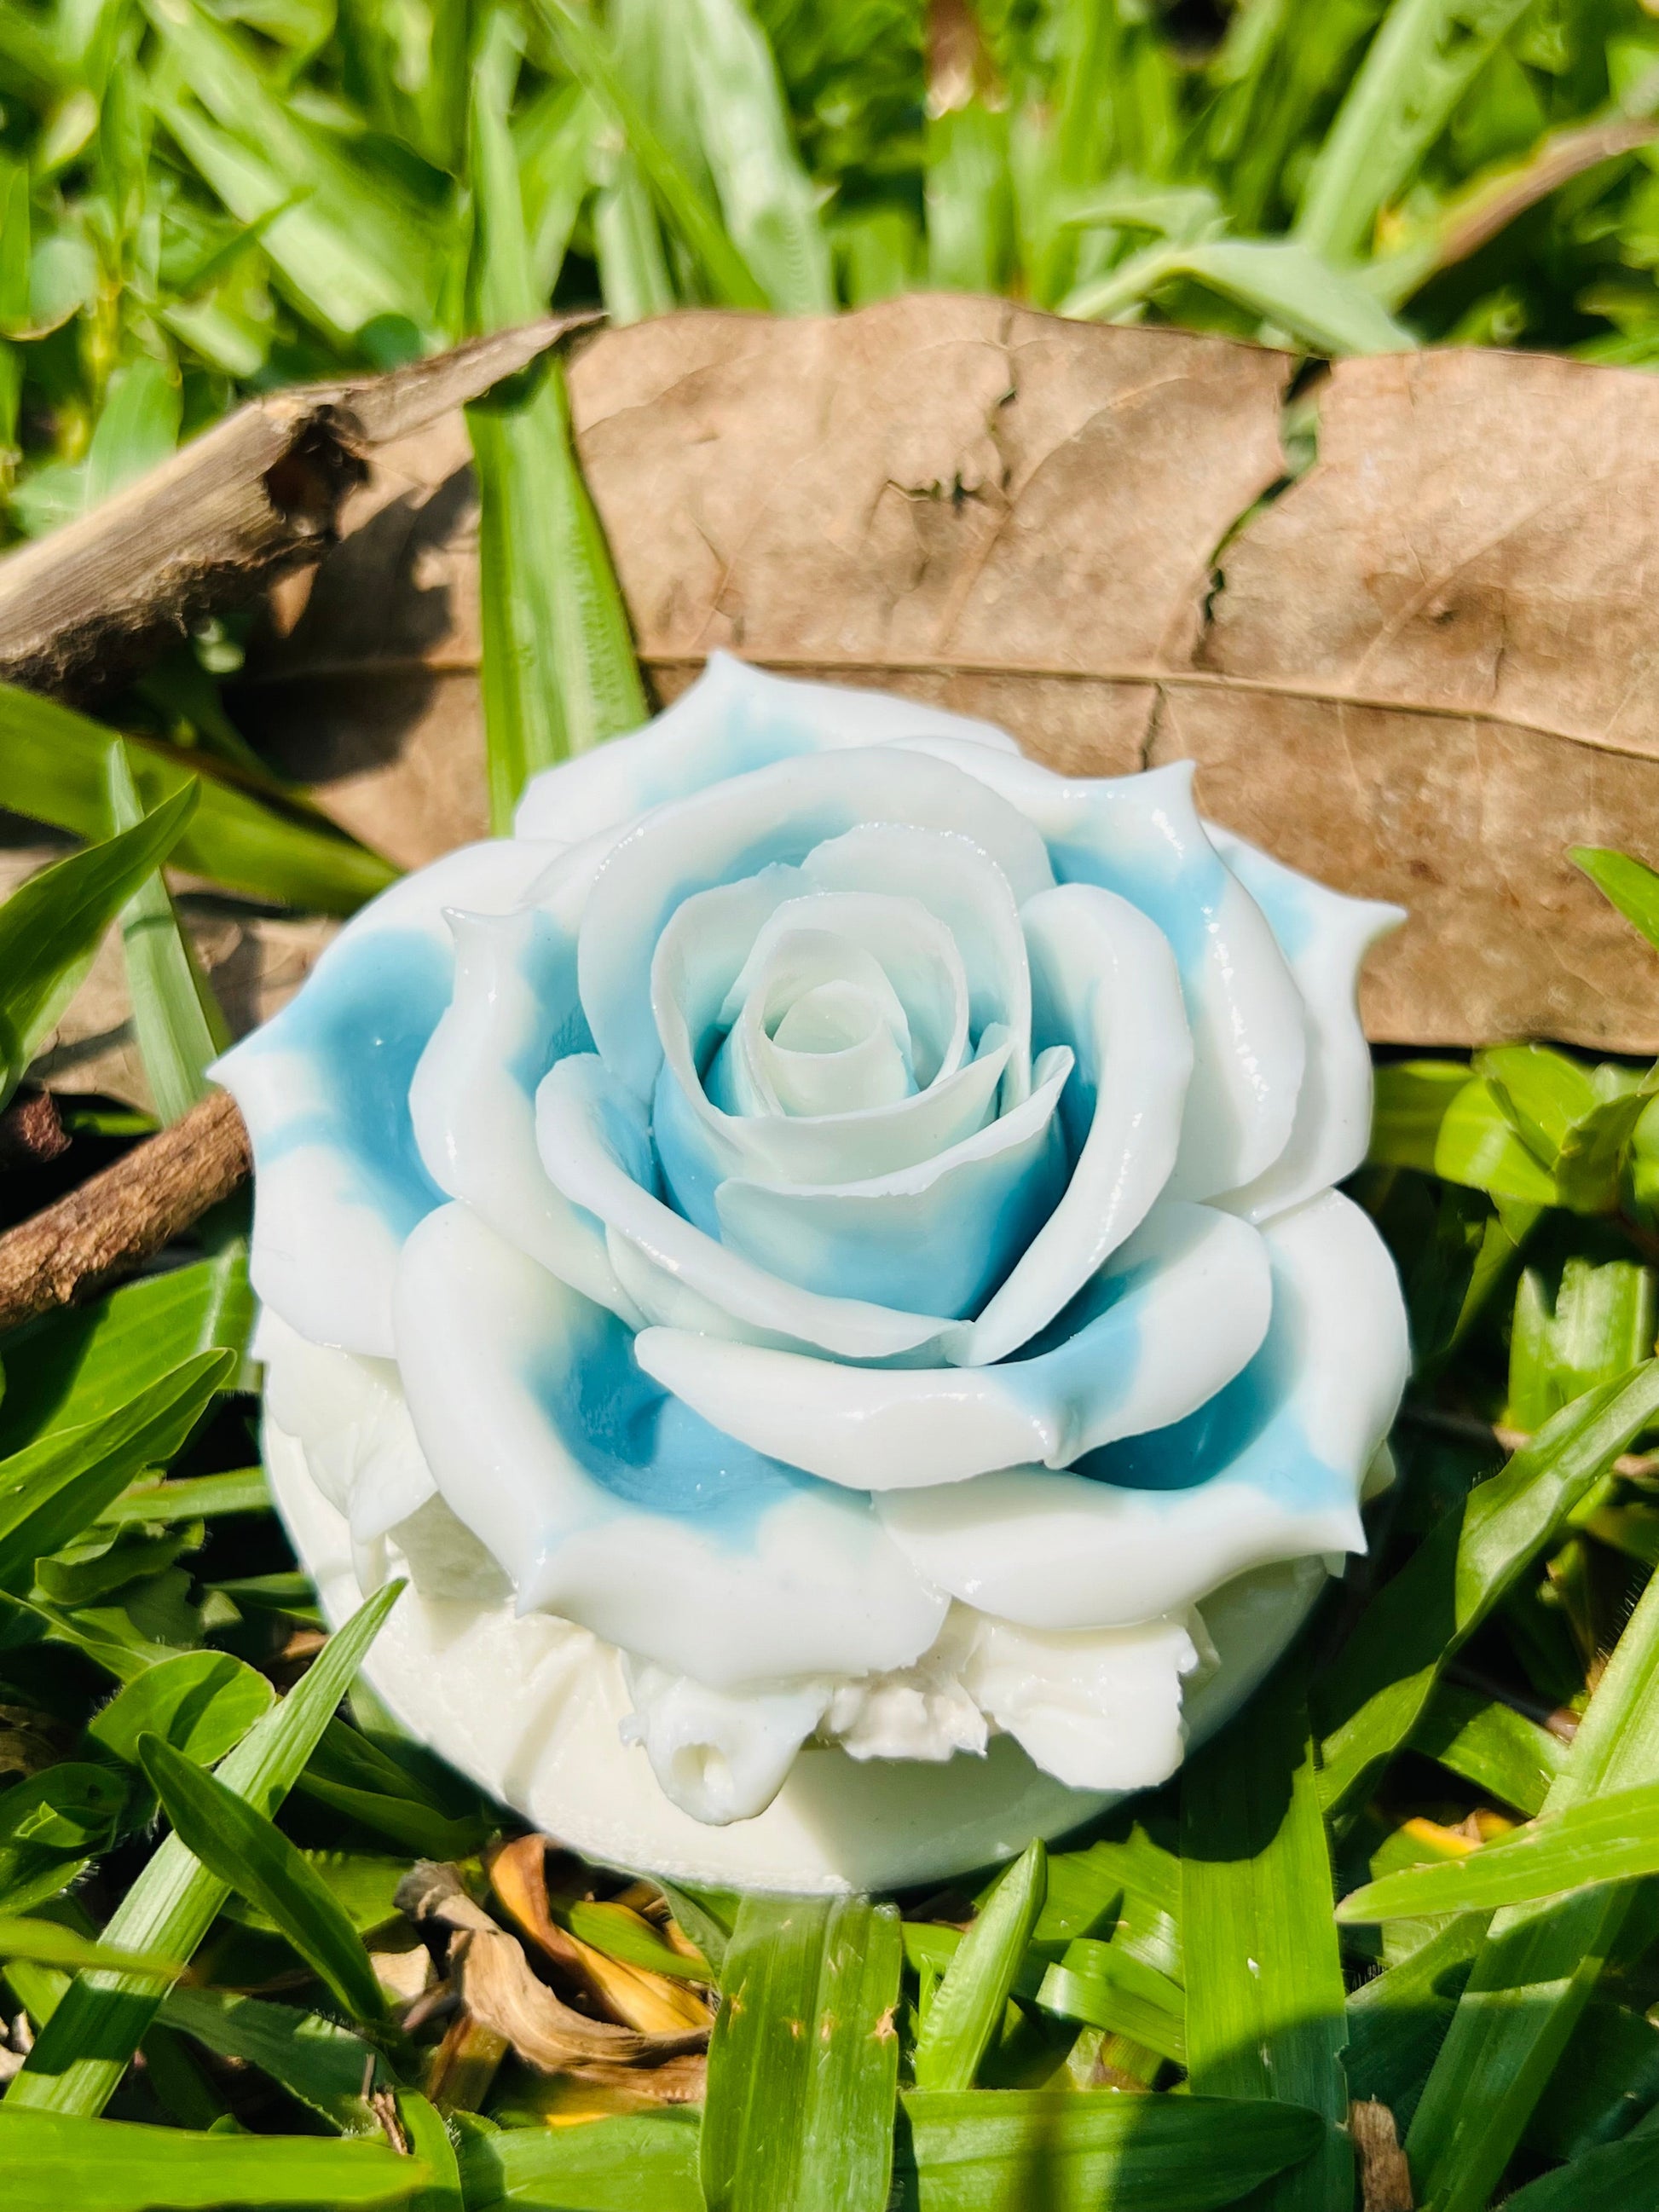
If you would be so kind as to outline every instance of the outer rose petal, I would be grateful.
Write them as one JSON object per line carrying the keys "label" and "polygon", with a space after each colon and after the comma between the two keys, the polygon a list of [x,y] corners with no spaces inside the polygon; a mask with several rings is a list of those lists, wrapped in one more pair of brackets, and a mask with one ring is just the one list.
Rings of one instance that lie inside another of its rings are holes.
{"label": "outer rose petal", "polygon": [[1261,1237],[1236,1217],[1177,1202],[1156,1209],[1139,1233],[1115,1254],[1079,1304],[1057,1325],[1060,1340],[1034,1354],[985,1368],[869,1368],[663,1328],[642,1330],[635,1346],[641,1365],[716,1426],[761,1451],[852,1488],[883,1491],[947,1483],[1033,1462],[1057,1469],[1109,1441],[1183,1419],[1231,1379],[1258,1351],[1268,1326],[1272,1286]]}
{"label": "outer rose petal", "polygon": [[1261,1354],[1226,1391],[1178,1427],[1105,1448],[1097,1474],[1015,1471],[935,1488],[884,1492],[877,1500],[883,1519],[919,1571],[980,1609],[1046,1630],[1128,1623],[1176,1611],[1244,1569],[1274,1560],[1364,1547],[1358,1506],[1365,1471],[1396,1410],[1409,1365],[1404,1312],[1392,1262],[1368,1218],[1340,1194],[1328,1193],[1270,1224],[1265,1232],[1274,1261],[1274,1319]]}
{"label": "outer rose petal", "polygon": [[251,1276],[260,1297],[312,1342],[386,1358],[393,1352],[390,1296],[399,1249],[410,1228],[441,1200],[417,1152],[408,1100],[416,1066],[450,999],[455,955],[444,909],[457,904],[489,914],[508,911],[556,853],[550,846],[495,841],[461,848],[390,888],[350,921],[321,957],[300,994],[275,1018],[224,1055],[210,1072],[234,1094],[249,1126],[258,1168]]}
{"label": "outer rose petal", "polygon": [[638,1372],[626,1328],[506,1243],[461,1205],[432,1213],[405,1247],[396,1297],[399,1363],[417,1436],[445,1501],[513,1577],[521,1612],[541,1608],[578,1621],[629,1651],[717,1687],[781,1676],[861,1673],[908,1664],[934,1639],[946,1602],[907,1565],[863,1501],[783,1469],[718,1435]]}
{"label": "outer rose petal", "polygon": [[890,744],[910,737],[939,736],[1003,750],[1015,750],[1012,739],[993,725],[885,695],[781,678],[722,652],[714,652],[698,681],[647,726],[533,777],[519,804],[515,836],[574,842],[622,825],[650,809],[786,758],[808,753]]}
{"label": "outer rose petal", "polygon": [[1359,972],[1369,948],[1406,919],[1401,908],[1346,896],[1285,866],[1225,831],[1212,827],[1208,832],[1225,862],[1261,907],[1291,968],[1306,1007],[1307,1063],[1290,1142],[1277,1160],[1252,1182],[1225,1195],[1223,1202],[1253,1220],[1264,1220],[1340,1182],[1362,1163],[1370,1140],[1373,1090],[1372,1063],[1356,1005]]}

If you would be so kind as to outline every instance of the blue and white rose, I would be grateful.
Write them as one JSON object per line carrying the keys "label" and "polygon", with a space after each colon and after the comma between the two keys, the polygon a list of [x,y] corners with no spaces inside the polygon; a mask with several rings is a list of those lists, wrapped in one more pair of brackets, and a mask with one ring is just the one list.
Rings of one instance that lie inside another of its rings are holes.
{"label": "blue and white rose", "polygon": [[358,1453],[338,1499],[362,1544],[397,1529],[436,1494],[511,1580],[518,1607],[577,1621],[627,1656],[636,1737],[669,1795],[704,1820],[757,1813],[811,1738],[868,1754],[944,1757],[1005,1729],[1064,1782],[1104,1790],[1160,1780],[1180,1759],[1182,1682],[1206,1661],[1197,1601],[1247,1569],[1362,1547],[1359,1498],[1407,1373],[1406,1323],[1393,1267],[1368,1218],[1334,1188],[1365,1149],[1371,1072],[1354,1004],[1358,964],[1395,911],[1338,896],[1199,821],[1186,766],[1103,781],[1053,775],[988,726],[872,693],[782,682],[723,657],[653,726],[536,780],[512,838],[463,848],[398,884],[349,925],[291,1006],[220,1065],[251,1127],[258,1169],[254,1283],[288,1332],[353,1355],[406,1404],[418,1450]]}

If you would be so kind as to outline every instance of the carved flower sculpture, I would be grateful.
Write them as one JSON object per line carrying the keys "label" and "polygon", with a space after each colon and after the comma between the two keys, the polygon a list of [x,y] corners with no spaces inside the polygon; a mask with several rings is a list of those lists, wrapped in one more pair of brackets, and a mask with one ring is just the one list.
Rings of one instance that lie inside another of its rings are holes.
{"label": "carved flower sculpture", "polygon": [[[266,1310],[273,1422],[301,1438],[312,1480],[349,1523],[360,1584],[396,1553],[434,1604],[493,1591],[507,1613],[574,1623],[621,1656],[621,1735],[684,1814],[717,1824],[761,1814],[809,1742],[866,1758],[943,1760],[1006,1735],[1070,1790],[1117,1791],[1163,1779],[1182,1757],[1183,1690],[1218,1667],[1199,1602],[1249,1571],[1361,1547],[1360,1495],[1405,1381],[1407,1333],[1395,1271],[1369,1219],[1333,1188],[1364,1151],[1371,1074],[1353,1000],[1360,960],[1395,911],[1339,896],[1199,822],[1185,767],[1112,780],[1067,780],[1026,760],[999,731],[895,698],[774,679],[724,657],[655,724],[536,780],[512,838],[459,850],[399,884],[352,921],[289,1007],[220,1066],[252,1128],[258,1176],[252,1273]],[[1292,1632],[1311,1585],[1285,1579],[1242,1680]]]}

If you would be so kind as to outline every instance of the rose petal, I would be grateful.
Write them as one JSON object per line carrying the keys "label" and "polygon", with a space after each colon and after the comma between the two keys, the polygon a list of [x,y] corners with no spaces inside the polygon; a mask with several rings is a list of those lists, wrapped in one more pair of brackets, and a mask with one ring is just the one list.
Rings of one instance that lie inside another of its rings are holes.
{"label": "rose petal", "polygon": [[1308,1059],[1291,1137],[1282,1154],[1253,1182],[1220,1200],[1252,1220],[1263,1220],[1343,1180],[1362,1163],[1370,1142],[1372,1106],[1372,1062],[1357,1007],[1359,972],[1368,950],[1406,919],[1399,907],[1348,897],[1290,869],[1229,833],[1212,826],[1208,831],[1223,859],[1262,909],[1291,970],[1304,1004]]}
{"label": "rose petal", "polygon": [[[799,863],[817,845],[871,819],[957,832],[980,845],[1006,875],[1016,899],[1022,902],[1054,881],[1042,840],[1027,820],[982,782],[945,763],[902,750],[876,749],[788,759],[649,813],[618,841],[599,868],[583,918],[578,960],[581,997],[601,1058],[642,1099],[650,1097],[663,1055],[651,1007],[650,977],[655,947],[669,919],[686,897],[716,884],[753,875],[771,863]],[[984,746],[961,745],[962,755],[996,757]]]}
{"label": "rose petal", "polygon": [[1031,1462],[1059,1468],[1104,1443],[1184,1419],[1234,1377],[1260,1348],[1270,1319],[1271,1288],[1266,1249],[1259,1234],[1232,1215],[1177,1202],[1156,1209],[1055,1327],[1060,1340],[1030,1356],[983,1368],[872,1369],[659,1328],[641,1331],[635,1347],[641,1366],[718,1428],[769,1455],[852,1488],[881,1491],[951,1482]]}
{"label": "rose petal", "polygon": [[641,812],[790,757],[830,750],[886,744],[902,738],[933,734],[997,750],[1014,750],[1012,740],[994,726],[879,692],[865,692],[779,678],[721,652],[714,652],[698,681],[644,730],[619,738],[532,779],[520,801],[514,833],[520,837],[579,840],[629,821]]}
{"label": "rose petal", "polygon": [[1245,1569],[1274,1560],[1364,1547],[1358,1504],[1365,1468],[1395,1413],[1409,1365],[1405,1318],[1392,1262],[1368,1218],[1340,1194],[1328,1193],[1274,1220],[1264,1231],[1274,1267],[1274,1318],[1261,1351],[1234,1382],[1181,1425],[1105,1448],[1088,1474],[1013,1470],[953,1485],[881,1493],[876,1503],[884,1522],[917,1570],[966,1603],[1044,1630],[1121,1625],[1175,1611]]}
{"label": "rose petal", "polygon": [[1170,1195],[1203,1200],[1251,1182],[1282,1153],[1290,1138],[1304,1063],[1305,1042],[1302,1000],[1264,915],[1237,878],[1224,865],[1197,815],[1191,793],[1193,767],[1188,762],[1106,781],[1063,778],[1031,762],[929,738],[914,749],[948,760],[999,791],[1042,831],[1060,882],[1097,884],[1121,895],[1150,917],[1168,939],[1177,961],[1195,1048],[1194,1069]]}
{"label": "rose petal", "polygon": [[574,939],[540,911],[527,909],[505,915],[451,915],[456,955],[453,998],[421,1059],[410,1094],[414,1127],[427,1173],[443,1193],[468,1202],[495,1229],[573,1287],[638,1327],[641,1316],[615,1278],[602,1224],[572,1206],[548,1180],[536,1147],[534,1092],[548,1066],[573,1051],[592,1051],[592,1042],[576,991]]}
{"label": "rose petal", "polygon": [[[784,1282],[738,1252],[726,1249],[654,1195],[655,1170],[646,1109],[595,1055],[574,1055],[559,1063],[543,1082],[536,1103],[538,1149],[549,1176],[573,1203],[597,1215],[612,1232],[612,1259],[629,1293],[654,1320],[678,1319],[672,1303],[683,1291],[764,1340],[794,1341],[854,1358],[885,1358],[934,1342],[951,1324],[939,1316],[904,1312],[854,1299],[822,1296]],[[624,1272],[619,1246],[632,1247],[647,1274],[660,1278],[666,1305],[658,1304],[641,1272]],[[692,1326],[707,1325],[701,1311]]]}
{"label": "rose petal", "polygon": [[210,1072],[235,1097],[249,1126],[257,1169],[252,1277],[259,1297],[311,1341],[384,1358],[392,1352],[391,1293],[399,1248],[412,1226],[441,1200],[416,1149],[408,1097],[416,1066],[450,998],[455,957],[444,909],[457,905],[495,914],[510,909],[552,856],[549,846],[494,841],[461,848],[389,889],[349,923],[323,955],[300,994],[271,1020],[224,1055]]}
{"label": "rose petal", "polygon": [[1075,1164],[1065,1193],[977,1319],[959,1328],[946,1342],[946,1358],[973,1366],[999,1361],[1047,1326],[1145,1217],[1170,1181],[1194,1060],[1180,986],[1170,950],[1154,926],[1127,901],[1090,885],[1060,886],[1026,902],[1021,915],[1032,968],[1034,1039],[1042,1046],[1071,1045],[1078,1065],[1061,1104]]}
{"label": "rose petal", "polygon": [[858,1673],[908,1664],[936,1635],[946,1606],[904,1563],[864,1501],[782,1468],[717,1433],[638,1370],[625,1326],[517,1251],[460,1204],[431,1213],[405,1246],[395,1300],[399,1363],[419,1442],[446,1502],[514,1579],[521,1611],[546,1610],[579,1622],[630,1652],[714,1686],[817,1673]]}
{"label": "rose petal", "polygon": [[842,1186],[786,1187],[732,1178],[720,1184],[714,1195],[724,1245],[769,1268],[781,1279],[829,1297],[864,1299],[879,1306],[917,1308],[924,1298],[953,1317],[974,1312],[1026,1249],[1038,1226],[1052,1212],[1064,1181],[1066,1161],[1057,1113],[1073,1060],[1062,1047],[1042,1056],[1036,1087],[1022,1104],[921,1166]]}

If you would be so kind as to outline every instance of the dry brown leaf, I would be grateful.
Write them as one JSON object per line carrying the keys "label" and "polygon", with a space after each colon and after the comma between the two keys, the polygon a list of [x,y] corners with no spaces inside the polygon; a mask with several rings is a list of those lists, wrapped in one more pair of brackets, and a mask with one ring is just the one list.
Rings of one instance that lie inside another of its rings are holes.
{"label": "dry brown leaf", "polygon": [[491,1886],[507,1914],[551,1962],[558,1974],[615,2021],[649,2034],[672,2036],[698,2028],[706,2032],[713,2021],[708,2008],[687,1985],[612,1958],[560,1927],[551,1917],[544,1869],[549,1838],[530,1834],[503,1845],[489,1862]]}
{"label": "dry brown leaf", "polygon": [[689,2077],[689,2069],[676,2063],[701,2057],[708,2043],[708,2027],[654,2035],[574,2012],[533,1974],[518,1941],[501,1929],[459,1933],[451,1951],[463,2003],[473,2018],[506,2038],[520,2060],[545,2074],[568,2073],[589,2081],[615,2081],[636,2071],[659,2074],[672,2063],[676,2072],[664,2077],[663,2088],[676,2087]]}
{"label": "dry brown leaf", "polygon": [[[1472,349],[1339,363],[1320,392],[1320,461],[1275,500],[1288,357],[1183,332],[1074,325],[994,301],[927,295],[826,321],[691,312],[599,335],[575,359],[570,379],[583,460],[612,544],[647,671],[660,698],[674,696],[716,646],[780,669],[888,687],[999,721],[1057,769],[1106,775],[1190,756],[1211,815],[1343,889],[1408,905],[1412,920],[1372,960],[1364,1011],[1376,1038],[1456,1043],[1544,1033],[1604,1048],[1659,1050],[1651,957],[1564,857],[1575,842],[1659,851],[1659,607],[1644,582],[1659,556],[1659,386],[1645,374]],[[297,619],[252,658],[237,710],[338,819],[408,864],[481,833],[483,820],[475,507],[459,417],[381,450]]]}

